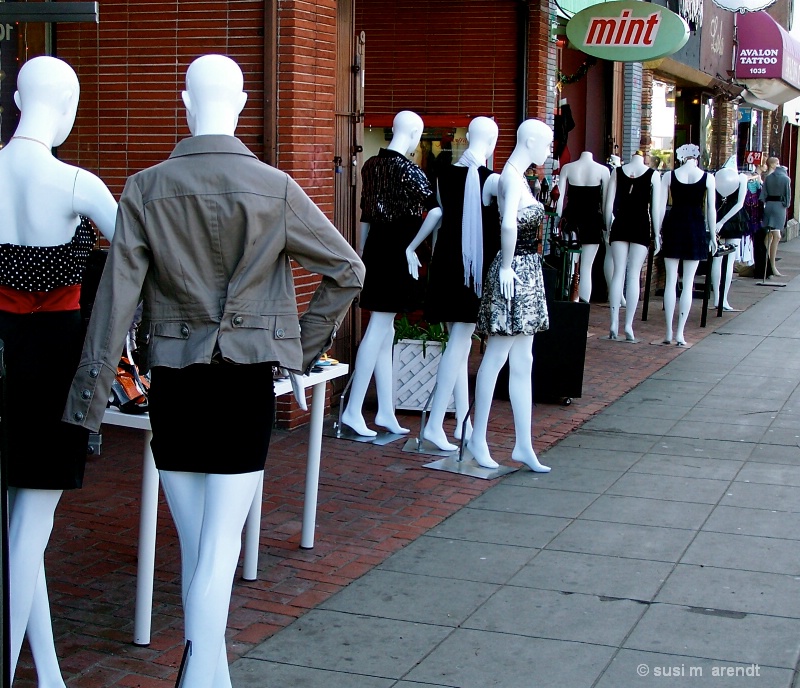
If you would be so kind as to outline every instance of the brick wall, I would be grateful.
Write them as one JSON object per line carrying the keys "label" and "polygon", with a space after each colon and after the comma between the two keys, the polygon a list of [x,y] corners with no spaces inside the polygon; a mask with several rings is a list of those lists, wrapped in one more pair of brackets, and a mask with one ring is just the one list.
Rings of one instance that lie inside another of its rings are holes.
{"label": "brick wall", "polygon": [[[650,105],[652,98],[652,79],[647,94],[648,100],[645,104],[643,71],[641,62],[629,62],[624,64],[624,87],[623,144],[621,155],[623,161],[627,162],[639,147],[641,140],[645,134],[645,123],[642,118],[646,106]],[[647,134],[649,140],[649,130]]]}

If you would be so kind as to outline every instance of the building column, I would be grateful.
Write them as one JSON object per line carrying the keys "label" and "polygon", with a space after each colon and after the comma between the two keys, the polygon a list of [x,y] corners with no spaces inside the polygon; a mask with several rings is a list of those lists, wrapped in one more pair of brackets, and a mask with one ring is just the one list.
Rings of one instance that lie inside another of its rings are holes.
{"label": "building column", "polygon": [[[641,142],[645,135],[643,124],[644,100],[645,94],[643,80],[643,70],[641,62],[627,62],[624,66],[624,95],[623,138],[622,159],[627,162],[635,151],[640,148]],[[652,97],[651,88],[652,84],[652,79],[647,92],[648,103]],[[649,142],[649,122],[648,124],[647,137]]]}
{"label": "building column", "polygon": [[639,148],[646,157],[652,148],[652,105],[653,83],[653,72],[649,69],[642,69],[641,104],[641,134],[639,140]]}

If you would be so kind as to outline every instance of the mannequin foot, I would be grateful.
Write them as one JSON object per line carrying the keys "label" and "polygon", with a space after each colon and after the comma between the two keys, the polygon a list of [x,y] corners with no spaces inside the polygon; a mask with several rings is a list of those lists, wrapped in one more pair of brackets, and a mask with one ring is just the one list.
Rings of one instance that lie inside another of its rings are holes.
{"label": "mannequin foot", "polygon": [[681,339],[680,339],[676,341],[676,346],[680,348],[688,348],[688,344],[685,340]]}
{"label": "mannequin foot", "polygon": [[471,421],[467,418],[465,429],[465,435],[466,436],[462,437],[462,424],[459,422],[456,423],[456,427],[454,433],[455,438],[459,440],[467,440],[467,441],[471,438],[473,429],[472,426]]}
{"label": "mannequin foot", "polygon": [[375,417],[375,424],[387,429],[390,432],[396,434],[408,434],[410,430],[401,426],[400,425],[397,419],[392,413],[385,416],[379,413]]}
{"label": "mannequin foot", "polygon": [[611,329],[609,331],[608,339],[611,340],[617,340],[619,339],[618,332],[614,331],[615,330]]}
{"label": "mannequin foot", "polygon": [[458,450],[458,446],[450,443],[441,427],[437,428],[426,425],[422,433],[422,439],[429,441],[442,451],[454,451]]}
{"label": "mannequin foot", "polygon": [[364,419],[360,413],[350,413],[346,409],[342,415],[342,423],[350,428],[359,435],[367,437],[373,437],[377,436],[377,432],[368,428]]}
{"label": "mannequin foot", "polygon": [[491,458],[487,444],[483,441],[471,440],[467,446],[475,461],[482,467],[490,469],[494,469],[499,467],[499,464]]}
{"label": "mannequin foot", "polygon": [[529,451],[519,451],[515,448],[512,454],[512,460],[526,464],[534,472],[546,473],[551,471],[551,468],[540,463],[535,453],[531,448]]}
{"label": "mannequin foot", "polygon": [[625,338],[627,342],[632,342],[634,343],[638,341],[635,336],[632,329],[628,330],[626,327],[625,332]]}
{"label": "mannequin foot", "polygon": [[776,268],[772,268],[772,272],[774,276],[782,277],[784,276],[782,272],[781,274]]}

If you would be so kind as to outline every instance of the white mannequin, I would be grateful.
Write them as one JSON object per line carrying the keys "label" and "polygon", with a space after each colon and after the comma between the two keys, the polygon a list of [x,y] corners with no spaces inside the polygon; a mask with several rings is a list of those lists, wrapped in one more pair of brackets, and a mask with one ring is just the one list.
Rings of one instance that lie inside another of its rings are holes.
{"label": "white mannequin", "polygon": [[[159,475],[179,535],[182,564],[182,594],[185,618],[185,638],[192,643],[191,654],[185,668],[184,685],[194,688],[231,688],[225,645],[225,632],[233,578],[238,561],[242,530],[250,505],[262,479],[263,471],[229,475],[209,474],[162,470]],[[234,135],[239,116],[247,97],[243,90],[243,75],[237,64],[228,58],[218,55],[205,55],[195,60],[187,70],[186,89],[182,94],[191,135]]]}
{"label": "white mannequin", "polygon": [[[107,239],[113,238],[117,203],[104,183],[90,172],[66,164],[54,158],[50,149],[62,144],[72,130],[79,100],[79,84],[75,72],[64,62],[51,57],[37,57],[25,63],[19,73],[14,99],[21,112],[20,122],[12,139],[0,152],[0,212],[5,220],[0,225],[0,242],[29,246],[52,246],[71,241],[82,215],[91,218]],[[39,687],[59,688],[65,685],[61,676],[53,640],[43,556],[52,529],[54,512],[63,491],[11,488],[9,492],[10,523],[9,528],[10,551],[9,559],[11,623],[11,673],[13,677],[24,637],[27,633],[36,666]]]}
{"label": "white mannequin", "polygon": [[[451,395],[454,396],[456,411],[455,438],[461,439],[462,425],[469,409],[468,386],[468,363],[475,323],[447,322],[448,342],[439,364],[435,389],[427,422],[421,436],[443,451],[453,451],[459,448],[448,441],[443,428],[444,419]],[[494,121],[485,117],[477,117],[471,121],[467,135],[469,149],[485,165],[494,150],[498,135],[498,127]],[[410,273],[417,280],[420,263],[415,250],[435,229],[430,223],[426,222],[406,250]],[[491,175],[483,187],[483,204],[488,206],[496,192],[499,175]],[[470,439],[471,427],[468,419],[464,439]],[[484,261],[491,261],[494,257],[484,256]]]}
{"label": "white mannequin", "polygon": [[[747,192],[747,175],[741,174],[734,168],[724,167],[715,173],[715,182],[716,190],[725,198],[738,191],[737,201],[730,211],[722,217],[717,219],[716,232],[720,232],[727,221],[734,216],[743,208]],[[720,291],[722,256],[713,258],[711,269],[711,282],[713,293],[713,302],[715,307],[719,305]],[[733,271],[732,266],[728,267],[724,290],[723,310],[731,311],[733,309],[728,300]],[[724,238],[724,241],[736,247],[737,251],[742,238]]]}
{"label": "white mannequin", "polygon": [[[370,380],[374,374],[378,401],[378,409],[374,423],[393,433],[406,434],[410,430],[400,426],[395,414],[393,393],[392,358],[395,313],[373,311],[358,350],[347,404],[342,414],[342,422],[361,436],[373,437],[378,434],[366,425],[362,412],[362,408]],[[402,111],[395,116],[392,129],[393,135],[387,149],[408,156],[413,154],[419,143],[423,129],[423,121],[417,114],[410,111]],[[359,251],[362,255],[371,224],[362,221]],[[441,208],[435,208],[429,211],[423,226],[436,223],[441,217]]]}
{"label": "white mannequin", "polygon": [[[614,262],[609,241],[609,235],[610,225],[607,220],[606,225],[606,232],[604,232],[605,253],[603,267],[604,276],[606,281],[610,302],[611,298],[611,293],[614,271]],[[621,166],[621,160],[619,156],[611,154],[608,158],[607,165],[611,167],[610,176],[610,180],[615,178],[615,169]],[[626,301],[624,293],[621,298],[621,307],[626,307]],[[613,194],[609,194],[609,197],[613,198]]]}
{"label": "white mannequin", "polygon": [[[685,347],[687,345],[684,335],[684,329],[691,308],[694,277],[700,260],[683,260],[664,257],[666,276],[664,296],[664,305],[666,321],[666,331],[663,344],[671,344],[673,333],[673,321],[677,295],[678,265],[683,262],[682,289],[678,322],[675,338],[677,346]],[[671,181],[673,175],[683,184],[697,183],[705,173],[698,166],[697,157],[688,157],[678,169],[665,173],[662,182],[661,205],[661,217],[663,218],[667,203]],[[707,227],[716,227],[715,190],[715,177],[709,173],[706,177],[705,219]],[[710,250],[713,254],[716,250],[716,239],[712,232],[709,244]]]}
{"label": "white mannequin", "polygon": [[[568,188],[570,184],[577,186],[602,186],[602,201],[601,208],[605,206],[610,175],[609,169],[605,165],[595,162],[591,152],[584,151],[576,162],[568,163],[561,168],[560,179],[562,189],[556,206],[556,215],[561,219],[565,200],[568,194]],[[582,244],[580,258],[579,298],[585,302],[589,302],[592,290],[592,268],[594,260],[599,249],[599,243],[594,244]]]}
{"label": "white mannequin", "polygon": [[[484,356],[477,375],[475,397],[475,423],[468,447],[479,466],[496,469],[498,465],[491,457],[486,438],[490,411],[497,377],[507,359],[509,363],[509,393],[514,420],[516,440],[511,459],[526,464],[536,472],[549,472],[550,468],[539,463],[532,445],[532,357],[533,335],[519,335],[511,336],[489,335]],[[517,236],[517,215],[519,210],[533,205],[534,201],[523,174],[531,164],[542,165],[550,155],[553,133],[542,121],[531,119],[523,122],[517,130],[517,144],[503,170],[498,188],[498,200],[501,217],[501,245],[502,263],[499,274],[501,292],[507,299],[514,295],[514,285],[518,278],[511,267]]]}
{"label": "white mannequin", "polygon": [[[637,243],[625,241],[614,241],[609,244],[614,266],[609,298],[611,319],[609,335],[610,339],[618,339],[619,311],[622,304],[623,283],[628,296],[624,330],[627,341],[635,342],[633,323],[639,299],[641,270],[648,252],[648,247]],[[661,206],[660,202],[661,186],[660,176],[656,173],[651,176],[650,193],[650,202],[651,216],[656,238],[655,251],[660,251]],[[615,172],[610,179],[604,209],[606,228],[606,240],[608,240],[613,220],[613,210],[617,187],[617,176]],[[629,162],[622,166],[623,171],[629,178],[638,179],[650,169],[645,163],[642,155],[634,154]]]}

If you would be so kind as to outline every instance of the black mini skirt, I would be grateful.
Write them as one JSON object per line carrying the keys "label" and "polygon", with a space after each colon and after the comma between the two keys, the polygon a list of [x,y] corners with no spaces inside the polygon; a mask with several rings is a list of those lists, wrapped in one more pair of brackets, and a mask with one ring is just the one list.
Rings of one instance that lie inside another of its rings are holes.
{"label": "black mini skirt", "polygon": [[152,368],[149,398],[149,411],[153,436],[151,446],[156,466],[160,470],[221,474],[240,474],[263,470],[266,461],[275,414],[275,400],[272,363],[238,365],[224,362],[192,365],[179,369],[160,367]]}

